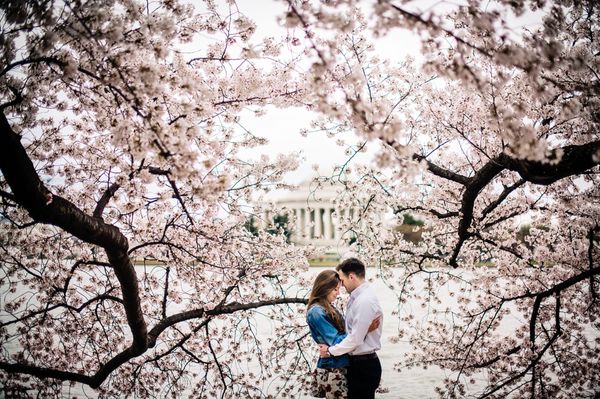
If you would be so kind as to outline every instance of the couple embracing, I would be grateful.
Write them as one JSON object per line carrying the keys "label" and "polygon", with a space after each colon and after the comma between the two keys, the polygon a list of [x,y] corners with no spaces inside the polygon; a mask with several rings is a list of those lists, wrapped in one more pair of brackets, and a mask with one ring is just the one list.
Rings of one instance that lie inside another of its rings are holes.
{"label": "couple embracing", "polygon": [[[365,265],[357,258],[349,258],[338,265],[336,270],[325,270],[316,277],[308,302],[307,321],[312,337],[319,345],[320,357],[317,364],[316,375],[317,383],[328,399],[334,398],[365,399],[373,398],[381,377],[381,365],[376,353],[381,347],[380,341],[382,332],[382,310],[374,291],[365,280]],[[345,318],[333,305],[342,285],[350,295],[346,309]]]}

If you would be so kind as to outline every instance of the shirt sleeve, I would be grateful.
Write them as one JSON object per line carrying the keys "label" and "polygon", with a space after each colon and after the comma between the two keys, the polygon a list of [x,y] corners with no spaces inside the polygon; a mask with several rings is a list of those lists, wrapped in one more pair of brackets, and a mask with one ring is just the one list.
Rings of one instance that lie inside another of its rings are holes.
{"label": "shirt sleeve", "polygon": [[356,316],[355,317],[356,321],[352,327],[352,331],[338,344],[333,345],[329,347],[329,352],[334,356],[339,356],[350,352],[363,343],[368,331],[370,325],[373,320],[381,314],[378,310],[377,306],[371,301],[362,301],[355,304],[356,307],[355,312]]}
{"label": "shirt sleeve", "polygon": [[314,306],[309,311],[307,315],[307,322],[314,336],[319,336],[325,342],[318,342],[320,343],[324,343],[330,346],[340,342],[347,336],[344,332],[339,332],[329,319],[324,309],[319,306]]}

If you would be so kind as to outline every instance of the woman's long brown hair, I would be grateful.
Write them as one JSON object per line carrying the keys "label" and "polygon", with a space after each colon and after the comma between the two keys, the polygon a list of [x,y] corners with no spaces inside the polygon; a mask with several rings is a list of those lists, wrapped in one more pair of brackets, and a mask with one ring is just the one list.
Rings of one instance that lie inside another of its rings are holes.
{"label": "woman's long brown hair", "polygon": [[338,310],[333,305],[327,301],[327,295],[339,285],[341,281],[336,271],[332,270],[325,270],[318,274],[314,281],[308,302],[307,311],[313,305],[318,304],[324,308],[327,314],[338,331],[345,332],[345,324],[342,316]]}

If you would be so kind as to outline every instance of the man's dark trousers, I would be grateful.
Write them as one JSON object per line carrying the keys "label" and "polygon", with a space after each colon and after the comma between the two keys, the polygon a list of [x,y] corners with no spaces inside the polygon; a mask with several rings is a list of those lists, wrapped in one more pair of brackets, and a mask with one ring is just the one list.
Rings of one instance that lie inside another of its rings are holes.
{"label": "man's dark trousers", "polygon": [[379,385],[381,377],[382,371],[381,365],[377,355],[375,353],[367,355],[350,356],[350,362],[347,373],[348,389],[348,399],[375,399],[375,391]]}

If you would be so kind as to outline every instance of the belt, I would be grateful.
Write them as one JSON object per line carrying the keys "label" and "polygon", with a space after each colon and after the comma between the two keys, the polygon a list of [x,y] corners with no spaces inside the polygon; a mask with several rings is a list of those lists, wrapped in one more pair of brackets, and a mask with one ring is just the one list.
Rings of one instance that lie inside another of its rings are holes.
{"label": "belt", "polygon": [[350,360],[355,361],[366,360],[371,359],[375,359],[377,358],[377,354],[374,352],[370,353],[355,355],[349,355],[350,359]]}

